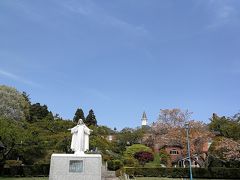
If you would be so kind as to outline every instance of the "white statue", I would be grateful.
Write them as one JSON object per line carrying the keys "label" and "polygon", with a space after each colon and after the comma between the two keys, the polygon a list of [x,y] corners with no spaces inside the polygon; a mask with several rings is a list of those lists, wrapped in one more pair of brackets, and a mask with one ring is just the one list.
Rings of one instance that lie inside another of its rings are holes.
{"label": "white statue", "polygon": [[82,119],[79,119],[78,124],[70,130],[71,130],[72,137],[71,146],[72,152],[73,150],[75,154],[82,154],[85,152],[83,151],[89,150],[89,136],[92,130],[91,130],[83,123]]}

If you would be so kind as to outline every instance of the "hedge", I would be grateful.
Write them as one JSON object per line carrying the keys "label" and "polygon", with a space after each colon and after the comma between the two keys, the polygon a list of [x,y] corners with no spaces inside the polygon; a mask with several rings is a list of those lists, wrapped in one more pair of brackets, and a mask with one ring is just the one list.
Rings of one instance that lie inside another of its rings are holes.
{"label": "hedge", "polygon": [[14,166],[6,167],[2,169],[1,170],[0,175],[3,176],[48,176],[49,174],[50,165],[48,164],[35,164],[37,165],[32,165]]}
{"label": "hedge", "polygon": [[[189,169],[187,168],[159,168],[129,167],[124,167],[124,172],[129,175],[132,176],[157,177],[161,177],[180,178],[185,178],[189,177]],[[222,179],[240,179],[240,168],[193,168],[192,167],[193,177],[198,178],[203,178]]]}

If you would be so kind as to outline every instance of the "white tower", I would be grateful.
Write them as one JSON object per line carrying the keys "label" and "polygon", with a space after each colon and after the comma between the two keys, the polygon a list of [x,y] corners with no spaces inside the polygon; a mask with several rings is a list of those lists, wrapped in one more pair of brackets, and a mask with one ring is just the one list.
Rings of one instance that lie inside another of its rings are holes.
{"label": "white tower", "polygon": [[142,126],[146,126],[147,124],[147,122],[148,120],[145,112],[143,112],[142,119],[141,120],[141,124]]}

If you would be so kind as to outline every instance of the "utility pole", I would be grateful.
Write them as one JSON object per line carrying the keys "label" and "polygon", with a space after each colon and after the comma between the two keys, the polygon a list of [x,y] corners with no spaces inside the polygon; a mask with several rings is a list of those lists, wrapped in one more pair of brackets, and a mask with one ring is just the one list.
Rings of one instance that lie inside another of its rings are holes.
{"label": "utility pole", "polygon": [[190,176],[190,180],[192,180],[193,179],[192,174],[191,158],[190,153],[190,149],[189,134],[189,123],[187,123],[189,122],[185,123],[185,128],[187,132],[187,142],[188,156],[189,164]]}

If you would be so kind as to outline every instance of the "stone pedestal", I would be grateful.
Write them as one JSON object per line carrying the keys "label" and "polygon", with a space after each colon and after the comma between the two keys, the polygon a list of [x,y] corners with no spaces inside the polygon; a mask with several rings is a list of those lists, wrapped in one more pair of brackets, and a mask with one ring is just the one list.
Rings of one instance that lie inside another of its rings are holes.
{"label": "stone pedestal", "polygon": [[97,154],[52,154],[51,158],[50,171],[49,180],[79,180],[77,179],[86,180],[101,180],[101,172],[102,160],[101,155]]}

